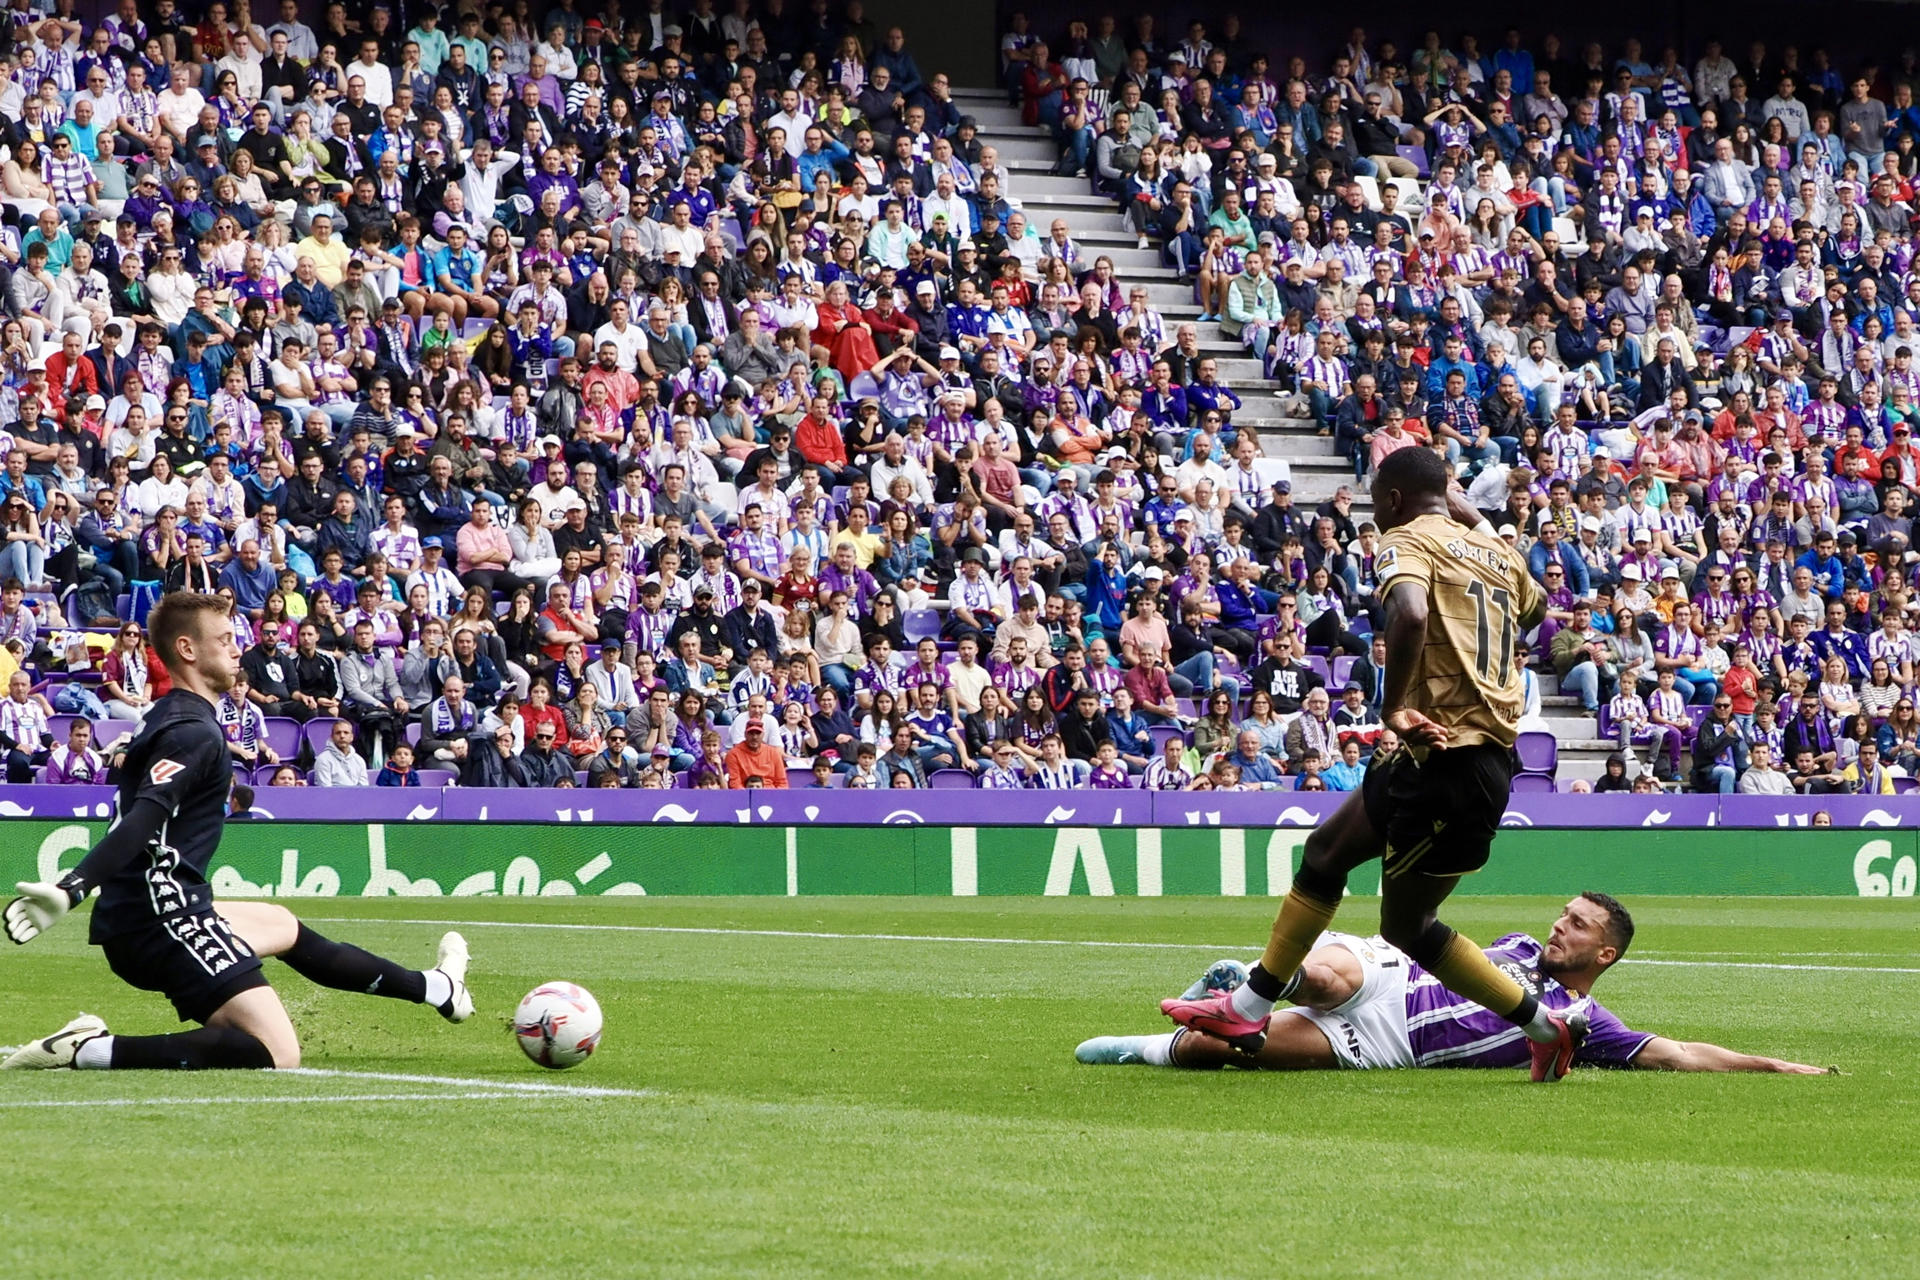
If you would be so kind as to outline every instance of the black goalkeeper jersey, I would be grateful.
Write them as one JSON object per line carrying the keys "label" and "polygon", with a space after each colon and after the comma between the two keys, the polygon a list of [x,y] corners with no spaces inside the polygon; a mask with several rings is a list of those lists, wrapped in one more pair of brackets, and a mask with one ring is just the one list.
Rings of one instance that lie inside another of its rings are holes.
{"label": "black goalkeeper jersey", "polygon": [[154,703],[139,734],[131,741],[121,770],[115,823],[141,799],[157,800],[170,814],[144,852],[124,869],[101,883],[91,920],[90,939],[96,943],[113,936],[154,926],[159,921],[209,910],[213,899],[206,872],[221,839],[232,774],[231,757],[211,703],[194,693],[176,689]]}

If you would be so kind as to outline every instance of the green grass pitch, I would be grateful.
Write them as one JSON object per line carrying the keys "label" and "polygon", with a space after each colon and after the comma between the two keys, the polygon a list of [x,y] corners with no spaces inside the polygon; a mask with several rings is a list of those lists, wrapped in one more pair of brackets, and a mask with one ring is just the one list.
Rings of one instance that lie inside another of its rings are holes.
{"label": "green grass pitch", "polygon": [[[866,1276],[1088,1277],[1521,1276],[1915,1276],[1920,979],[1911,902],[1670,899],[1630,901],[1640,927],[1635,959],[1608,976],[1598,995],[1633,1027],[1843,1068],[1843,1075],[1801,1078],[1582,1072],[1551,1088],[1505,1072],[1214,1074],[1076,1066],[1070,1052],[1083,1036],[1162,1028],[1155,1005],[1220,955],[1257,953],[1274,905],[1266,900],[308,900],[292,903],[329,935],[426,963],[441,928],[458,924],[473,944],[476,1019],[456,1028],[415,1007],[317,989],[277,964],[269,967],[303,1034],[307,1066],[351,1075],[37,1073],[0,1078],[7,1161],[0,1203],[0,1260],[11,1274],[158,1277]],[[75,920],[30,947],[0,954],[0,1041],[47,1033],[84,1007],[129,1034],[174,1029],[164,1002],[117,985]],[[505,1020],[525,990],[559,977],[591,988],[608,1016],[602,1051],[576,1072],[542,1073],[514,1049]],[[1451,904],[1449,920],[1484,943],[1508,929],[1546,930],[1558,901],[1491,898]],[[1375,903],[1354,898],[1340,923],[1370,926]],[[609,1093],[528,1092],[529,1083]]]}

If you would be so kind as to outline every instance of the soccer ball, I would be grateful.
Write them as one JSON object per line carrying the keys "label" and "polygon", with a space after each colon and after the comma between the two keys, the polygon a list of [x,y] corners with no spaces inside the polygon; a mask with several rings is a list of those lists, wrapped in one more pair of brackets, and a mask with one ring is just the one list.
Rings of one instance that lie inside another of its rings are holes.
{"label": "soccer ball", "polygon": [[574,1067],[592,1055],[601,1040],[604,1019],[597,1001],[585,989],[568,981],[545,982],[522,999],[514,1016],[513,1029],[517,1044],[530,1060],[545,1068],[560,1070]]}

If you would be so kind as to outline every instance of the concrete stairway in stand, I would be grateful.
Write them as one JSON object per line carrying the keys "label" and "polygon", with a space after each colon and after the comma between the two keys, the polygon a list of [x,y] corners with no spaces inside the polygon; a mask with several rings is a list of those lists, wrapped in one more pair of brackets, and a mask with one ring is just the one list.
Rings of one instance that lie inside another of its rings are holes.
{"label": "concrete stairway in stand", "polygon": [[[1054,172],[1060,152],[1046,129],[1022,124],[1019,113],[999,90],[956,89],[953,95],[962,112],[975,118],[982,142],[993,146],[1012,176],[1012,191],[1004,193],[1043,237],[1054,217],[1066,217],[1075,239],[1092,254],[1109,256],[1123,282],[1146,284],[1151,304],[1164,315],[1170,331],[1178,323],[1197,320],[1200,313],[1191,286],[1178,281],[1174,269],[1163,264],[1157,243],[1142,251],[1119,215],[1114,200],[1093,193],[1086,178],[1057,176]],[[1267,454],[1286,460],[1291,468],[1296,502],[1310,508],[1331,497],[1337,485],[1353,483],[1351,464],[1336,454],[1333,441],[1319,435],[1311,419],[1284,416],[1259,361],[1212,323],[1200,325],[1200,350],[1218,359],[1221,379],[1240,394],[1246,406],[1233,419],[1256,426]],[[1611,744],[1596,739],[1597,724],[1572,695],[1560,695],[1554,675],[1541,672],[1542,716],[1560,743],[1560,784],[1599,777]],[[1363,488],[1356,492],[1355,517],[1362,520],[1371,508]]]}

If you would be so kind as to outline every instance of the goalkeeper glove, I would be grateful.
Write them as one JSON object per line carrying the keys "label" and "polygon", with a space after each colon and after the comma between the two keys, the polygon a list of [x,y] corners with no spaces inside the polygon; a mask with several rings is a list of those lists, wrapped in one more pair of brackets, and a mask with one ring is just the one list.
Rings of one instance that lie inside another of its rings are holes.
{"label": "goalkeeper glove", "polygon": [[16,886],[20,896],[9,902],[2,913],[6,935],[14,944],[23,945],[52,927],[85,897],[85,890],[64,881],[59,883],[33,882],[19,882]]}

